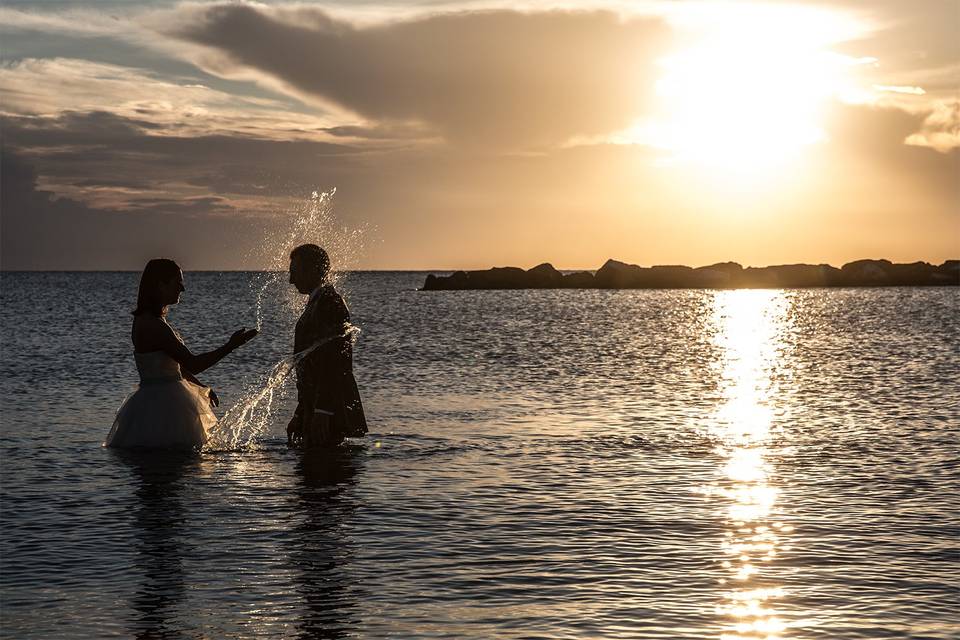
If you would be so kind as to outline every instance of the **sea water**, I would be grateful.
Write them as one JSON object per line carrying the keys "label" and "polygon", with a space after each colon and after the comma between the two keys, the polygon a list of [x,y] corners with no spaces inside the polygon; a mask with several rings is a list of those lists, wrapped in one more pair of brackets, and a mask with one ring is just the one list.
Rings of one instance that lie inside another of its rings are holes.
{"label": "sea water", "polygon": [[[288,450],[284,432],[295,398],[277,391],[262,429],[226,449],[189,456],[134,456],[100,447],[118,406],[137,383],[129,331],[138,273],[5,273],[0,276],[0,392],[0,635],[12,638],[196,637],[527,638],[957,638],[960,634],[958,562],[960,527],[960,467],[958,463],[960,290],[932,288],[721,291],[510,291],[418,292],[424,273],[354,272],[340,279],[359,334],[354,365],[371,432],[330,455]],[[223,417],[292,352],[296,297],[280,273],[186,273],[186,290],[169,319],[196,352],[219,346],[239,325],[255,326],[257,282],[276,277],[259,306],[261,335],[199,377],[219,392]]]}

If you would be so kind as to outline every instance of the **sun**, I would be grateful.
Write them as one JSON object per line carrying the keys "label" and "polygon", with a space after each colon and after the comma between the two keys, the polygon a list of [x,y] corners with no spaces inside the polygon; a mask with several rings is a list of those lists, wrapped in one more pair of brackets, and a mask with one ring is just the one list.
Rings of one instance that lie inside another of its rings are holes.
{"label": "sun", "polygon": [[781,168],[805,148],[826,139],[822,125],[829,100],[847,90],[850,80],[850,70],[858,61],[831,51],[829,46],[858,34],[858,25],[847,16],[807,8],[742,5],[721,5],[706,13],[702,5],[695,21],[689,16],[679,16],[676,21],[688,35],[684,45],[659,60],[660,76],[656,85],[656,106],[652,117],[636,124],[630,134],[634,141],[662,149],[666,161],[709,168],[722,174],[753,176]]}

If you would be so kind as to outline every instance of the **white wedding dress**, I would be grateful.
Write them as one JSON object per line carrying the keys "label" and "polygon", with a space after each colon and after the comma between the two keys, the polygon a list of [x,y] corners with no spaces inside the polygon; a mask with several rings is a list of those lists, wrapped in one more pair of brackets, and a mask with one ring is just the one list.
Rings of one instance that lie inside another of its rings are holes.
{"label": "white wedding dress", "polygon": [[104,443],[106,447],[122,448],[187,449],[200,447],[206,442],[208,432],[218,421],[210,406],[209,390],[184,380],[178,363],[163,350],[134,354],[140,378],[139,389],[128,397],[118,411],[112,427]]}

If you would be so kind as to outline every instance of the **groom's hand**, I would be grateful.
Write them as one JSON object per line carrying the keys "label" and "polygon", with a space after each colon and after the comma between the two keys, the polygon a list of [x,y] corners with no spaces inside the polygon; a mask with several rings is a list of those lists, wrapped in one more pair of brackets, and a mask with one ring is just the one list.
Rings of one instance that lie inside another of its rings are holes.
{"label": "groom's hand", "polygon": [[300,415],[295,414],[288,424],[287,429],[287,435],[288,445],[292,446],[299,443],[302,438]]}

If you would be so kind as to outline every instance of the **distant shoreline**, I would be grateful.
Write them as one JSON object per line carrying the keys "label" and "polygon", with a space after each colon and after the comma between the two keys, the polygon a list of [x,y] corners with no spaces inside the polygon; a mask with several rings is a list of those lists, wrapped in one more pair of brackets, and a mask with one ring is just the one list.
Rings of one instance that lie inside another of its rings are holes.
{"label": "distant shoreline", "polygon": [[501,289],[690,289],[713,288],[792,288],[912,286],[960,286],[960,260],[948,260],[939,265],[922,262],[897,264],[886,260],[859,260],[845,264],[839,268],[826,264],[813,265],[797,264],[745,268],[733,261],[696,268],[685,266],[653,266],[647,268],[610,259],[596,272],[584,271],[563,273],[547,262],[527,270],[516,267],[496,267],[485,270],[455,272],[448,276],[427,275],[422,291]]}
{"label": "distant shoreline", "polygon": [[[887,260],[857,260],[837,268],[827,264],[810,265],[806,264],[775,265],[764,267],[742,267],[739,263],[727,262],[695,268],[677,265],[644,267],[611,259],[597,270],[557,269],[547,262],[527,270],[516,267],[496,267],[484,270],[422,269],[363,269],[341,270],[339,274],[424,274],[426,278],[420,291],[542,289],[691,289],[865,287],[926,286],[960,286],[960,260],[948,260],[939,265],[920,261],[911,263],[893,263]],[[140,274],[140,269],[0,269],[0,278],[22,274]],[[185,273],[206,274],[238,274],[285,273],[286,269],[187,269]]]}

